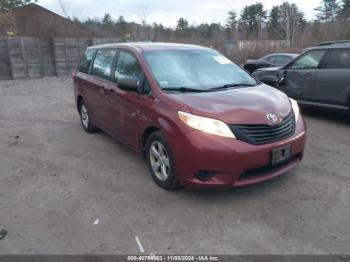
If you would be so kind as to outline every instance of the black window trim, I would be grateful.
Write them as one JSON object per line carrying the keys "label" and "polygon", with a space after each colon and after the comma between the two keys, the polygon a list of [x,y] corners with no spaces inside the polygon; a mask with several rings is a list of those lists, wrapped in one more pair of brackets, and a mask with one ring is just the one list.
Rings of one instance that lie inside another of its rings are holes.
{"label": "black window trim", "polygon": [[346,70],[350,70],[346,68],[328,68],[326,67],[330,56],[332,51],[347,50],[349,50],[350,52],[350,48],[342,47],[344,48],[336,48],[328,49],[326,55],[325,53],[324,59],[322,64],[322,68],[321,66],[320,69],[329,70],[337,70],[341,69]]}
{"label": "black window trim", "polygon": [[[140,95],[149,96],[152,94],[152,90],[150,87],[150,92],[145,94],[144,89],[144,85],[146,80],[151,88],[150,83],[144,72],[144,70],[140,61],[130,50],[123,48],[115,48],[113,47],[109,48],[91,48],[85,51],[92,50],[94,51],[93,59],[91,61],[88,73],[90,75],[98,78],[105,81],[108,81],[114,84],[117,89],[118,87],[117,82],[115,76],[115,72],[118,60],[119,60],[120,52],[127,52],[134,56],[135,58],[138,62],[141,68],[140,87],[139,93]],[[92,70],[98,50],[99,51],[101,50],[111,50],[116,51],[116,53],[113,59],[111,70],[111,74],[109,79],[104,78],[100,76],[92,74]]]}
{"label": "black window trim", "polygon": [[115,63],[113,66],[112,74],[113,72],[112,79],[112,83],[113,81],[115,85],[118,89],[117,80],[115,76],[115,73],[118,61],[120,56],[120,52],[123,52],[131,54],[136,60],[139,64],[141,69],[140,84],[139,90],[138,94],[146,96],[149,96],[152,92],[151,87],[149,93],[145,93],[144,90],[144,85],[146,80],[149,84],[150,86],[150,82],[147,78],[146,74],[144,73],[144,69],[141,62],[140,61],[133,52],[125,48],[115,48],[117,49],[117,53]]}
{"label": "black window trim", "polygon": [[[91,72],[92,66],[94,62],[96,56],[97,50],[98,49],[92,48],[94,49],[88,48],[88,50],[87,48],[81,57],[79,61],[78,68],[77,66],[77,71],[80,73],[87,74],[91,75]],[[79,65],[82,59],[83,59],[83,55],[84,57],[87,51],[88,53],[88,51],[92,51],[94,52],[92,58],[87,72],[80,71],[79,69]]]}
{"label": "black window trim", "polygon": [[95,60],[96,55],[98,50],[96,49],[89,49],[86,51],[93,50],[94,52],[93,57],[90,64],[88,71],[88,74],[91,75],[92,67]]}
{"label": "black window trim", "polygon": [[265,56],[266,57],[262,60],[265,60],[271,63],[272,62],[268,61],[268,59],[273,58],[281,57],[285,58],[292,59],[292,57],[288,55],[284,54],[272,54]]}
{"label": "black window trim", "polygon": [[[113,73],[114,64],[119,55],[118,50],[115,48],[96,48],[95,51],[94,58],[90,66],[89,73],[92,76],[97,77],[106,81],[113,82],[112,77],[113,77],[112,73]],[[93,65],[95,61],[98,51],[107,51],[105,50],[112,51],[116,51],[116,54],[114,55],[111,67],[111,72],[110,74],[109,79],[96,75],[92,73]]]}
{"label": "black window trim", "polygon": [[288,63],[292,60],[294,59],[290,56],[288,55],[278,54],[280,55],[276,55],[276,57],[281,57],[289,59],[289,62]]}
{"label": "black window trim", "polygon": [[321,59],[319,65],[318,63],[318,67],[314,69],[309,69],[312,70],[320,69],[324,62],[326,56],[327,56],[329,49],[310,49],[296,57],[297,58],[292,59],[291,61],[281,68],[281,70],[295,70],[296,72],[296,69],[291,69],[290,66],[291,64],[300,59],[309,53],[313,51],[325,51],[325,53]]}

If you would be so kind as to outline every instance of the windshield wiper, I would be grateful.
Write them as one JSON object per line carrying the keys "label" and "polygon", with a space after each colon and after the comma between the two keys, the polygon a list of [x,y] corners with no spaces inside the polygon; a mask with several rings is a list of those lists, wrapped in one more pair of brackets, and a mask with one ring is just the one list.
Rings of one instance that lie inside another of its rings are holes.
{"label": "windshield wiper", "polygon": [[162,90],[169,91],[188,92],[207,92],[207,90],[199,89],[184,87],[168,87],[166,88],[162,88]]}
{"label": "windshield wiper", "polygon": [[230,83],[232,84],[227,84],[220,86],[208,89],[208,91],[214,91],[226,89],[236,87],[251,87],[255,86],[254,84],[244,83]]}

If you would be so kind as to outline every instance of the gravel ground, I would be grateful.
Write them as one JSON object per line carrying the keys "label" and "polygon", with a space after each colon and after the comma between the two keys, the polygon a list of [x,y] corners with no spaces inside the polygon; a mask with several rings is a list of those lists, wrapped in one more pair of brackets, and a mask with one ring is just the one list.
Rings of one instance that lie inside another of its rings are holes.
{"label": "gravel ground", "polygon": [[161,254],[350,254],[350,169],[349,165],[350,145],[350,122],[348,116],[307,109],[303,110],[308,126],[308,138],[305,160],[295,171],[265,183],[243,188],[214,192],[195,192],[187,190],[168,192],[157,187],[149,176],[144,161],[126,147],[103,133],[89,135],[82,131],[73,100],[73,90],[69,79],[52,78],[41,80],[19,81],[0,81],[0,229],[7,229],[8,235],[0,241],[0,254],[134,254],[140,252],[134,237],[139,237],[146,254],[152,253]]}

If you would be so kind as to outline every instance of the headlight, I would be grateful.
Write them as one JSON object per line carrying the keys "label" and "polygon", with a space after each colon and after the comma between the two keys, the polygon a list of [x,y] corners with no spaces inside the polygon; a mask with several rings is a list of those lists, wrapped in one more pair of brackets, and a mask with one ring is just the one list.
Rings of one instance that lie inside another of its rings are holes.
{"label": "headlight", "polygon": [[290,98],[290,103],[291,101],[292,108],[294,112],[295,117],[295,121],[297,121],[299,119],[300,113],[299,107],[297,101],[295,100]]}
{"label": "headlight", "polygon": [[194,129],[199,130],[206,133],[215,135],[228,138],[235,138],[234,134],[232,132],[228,126],[223,122],[219,120],[193,115],[192,114],[179,111],[178,114],[180,119],[189,126]]}

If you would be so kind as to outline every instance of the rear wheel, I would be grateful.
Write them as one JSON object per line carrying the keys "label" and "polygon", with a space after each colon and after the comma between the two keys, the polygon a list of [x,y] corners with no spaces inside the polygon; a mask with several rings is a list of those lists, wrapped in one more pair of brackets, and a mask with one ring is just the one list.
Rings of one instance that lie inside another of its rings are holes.
{"label": "rear wheel", "polygon": [[158,131],[151,134],[147,142],[146,150],[147,154],[147,159],[149,170],[154,181],[161,187],[167,190],[175,189],[178,187],[178,183],[175,168],[174,159],[171,150],[161,132]]}
{"label": "rear wheel", "polygon": [[96,133],[98,130],[98,128],[94,126],[91,122],[91,119],[87,108],[83,100],[79,103],[79,110],[81,121],[82,126],[84,130],[88,133]]}

